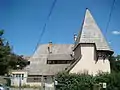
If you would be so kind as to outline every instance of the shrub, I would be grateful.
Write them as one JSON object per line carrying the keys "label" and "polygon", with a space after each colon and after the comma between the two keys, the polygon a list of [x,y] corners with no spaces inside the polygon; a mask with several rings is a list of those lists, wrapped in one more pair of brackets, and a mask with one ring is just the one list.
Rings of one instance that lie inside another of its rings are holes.
{"label": "shrub", "polygon": [[112,73],[110,74],[106,73],[102,73],[95,76],[90,75],[86,74],[70,74],[66,72],[60,72],[62,73],[58,73],[56,76],[56,80],[58,81],[58,85],[56,87],[57,90],[100,90],[98,89],[103,87],[102,86],[100,83],[107,83],[107,87],[106,90],[120,90],[120,73]]}

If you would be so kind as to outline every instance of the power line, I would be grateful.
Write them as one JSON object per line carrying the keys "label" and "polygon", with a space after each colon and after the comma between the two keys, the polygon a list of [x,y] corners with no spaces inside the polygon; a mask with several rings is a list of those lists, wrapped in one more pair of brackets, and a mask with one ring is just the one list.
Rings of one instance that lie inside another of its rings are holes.
{"label": "power line", "polygon": [[[108,29],[110,22],[112,14],[115,4],[115,0],[113,0],[111,8],[109,15],[108,21],[106,27],[106,32],[105,36],[108,36],[107,35]],[[107,38],[108,37],[106,37],[106,38]]]}
{"label": "power line", "polygon": [[49,13],[48,16],[47,20],[49,20],[49,19],[51,15],[55,5],[57,0],[54,0]]}
{"label": "power line", "polygon": [[42,31],[40,35],[37,43],[34,51],[35,52],[39,44],[40,43],[43,36],[46,30],[47,23],[49,20],[54,8],[57,1],[58,0],[54,0],[50,9],[49,14],[48,13],[47,19],[43,26]]}

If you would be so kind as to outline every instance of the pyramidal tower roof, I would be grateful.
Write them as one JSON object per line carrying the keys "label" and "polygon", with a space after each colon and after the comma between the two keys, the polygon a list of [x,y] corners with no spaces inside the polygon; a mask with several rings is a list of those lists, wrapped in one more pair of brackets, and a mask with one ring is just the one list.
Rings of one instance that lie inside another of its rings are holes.
{"label": "pyramidal tower roof", "polygon": [[95,43],[97,51],[98,50],[112,51],[104,37],[100,29],[96,23],[93,17],[88,9],[86,9],[86,11],[82,26],[81,30],[77,37],[77,39],[75,43],[75,47],[80,43]]}

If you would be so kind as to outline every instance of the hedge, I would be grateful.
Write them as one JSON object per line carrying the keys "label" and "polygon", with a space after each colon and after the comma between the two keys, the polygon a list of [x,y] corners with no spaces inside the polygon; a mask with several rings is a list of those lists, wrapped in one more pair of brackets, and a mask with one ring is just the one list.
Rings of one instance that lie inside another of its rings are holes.
{"label": "hedge", "polygon": [[120,90],[120,73],[112,73],[110,74],[106,73],[102,73],[95,76],[90,75],[86,74],[70,74],[66,72],[60,72],[62,73],[58,73],[56,76],[56,80],[58,81],[58,85],[56,86],[56,90],[103,90],[102,87],[102,83],[106,83],[107,85],[106,89],[104,90]]}

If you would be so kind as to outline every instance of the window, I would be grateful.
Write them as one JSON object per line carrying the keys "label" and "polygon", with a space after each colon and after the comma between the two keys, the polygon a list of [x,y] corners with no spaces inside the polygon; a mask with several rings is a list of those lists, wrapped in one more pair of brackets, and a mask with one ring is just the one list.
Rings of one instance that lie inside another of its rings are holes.
{"label": "window", "polygon": [[41,77],[34,77],[34,78],[33,82],[41,82]]}
{"label": "window", "polygon": [[28,75],[27,82],[41,82],[41,75]]}
{"label": "window", "polygon": [[24,74],[22,74],[22,81],[24,78]]}
{"label": "window", "polygon": [[21,76],[21,74],[18,74],[19,79]]}
{"label": "window", "polygon": [[37,79],[39,78],[34,78],[35,81],[39,80]]}
{"label": "window", "polygon": [[51,64],[51,60],[49,60],[48,59],[47,64]]}
{"label": "window", "polygon": [[28,65],[30,65],[30,61],[28,61]]}
{"label": "window", "polygon": [[18,76],[20,75],[16,74],[16,78],[20,77]]}
{"label": "window", "polygon": [[71,60],[47,60],[47,64],[70,64]]}
{"label": "window", "polygon": [[44,77],[44,81],[47,81],[47,76],[42,76]]}
{"label": "window", "polygon": [[15,78],[15,74],[13,74],[13,78]]}

